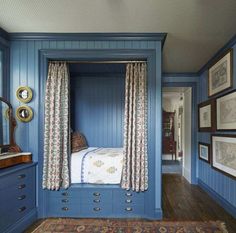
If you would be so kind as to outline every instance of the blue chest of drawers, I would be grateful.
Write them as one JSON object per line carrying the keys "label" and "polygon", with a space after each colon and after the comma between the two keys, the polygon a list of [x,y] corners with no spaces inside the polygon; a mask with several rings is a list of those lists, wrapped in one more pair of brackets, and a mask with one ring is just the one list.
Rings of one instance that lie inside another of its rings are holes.
{"label": "blue chest of drawers", "polygon": [[36,210],[36,187],[35,183],[36,175],[36,163],[31,163],[29,164],[25,164],[19,165],[4,169],[0,169],[0,226],[1,232],[12,233],[16,232],[18,233],[23,232],[24,229],[37,219]]}

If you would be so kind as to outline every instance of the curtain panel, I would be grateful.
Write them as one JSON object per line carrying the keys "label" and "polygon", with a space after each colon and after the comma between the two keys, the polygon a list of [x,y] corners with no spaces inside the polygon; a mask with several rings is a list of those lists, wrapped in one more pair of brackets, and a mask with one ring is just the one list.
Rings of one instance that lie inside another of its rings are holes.
{"label": "curtain panel", "polygon": [[67,64],[63,62],[50,62],[49,65],[47,81],[46,85],[45,104],[45,114],[44,118],[45,122],[44,135],[44,152],[43,175],[43,181],[42,185],[44,189],[54,190],[58,190],[60,187],[64,188],[68,188],[70,184],[69,169],[69,158],[68,158],[70,149],[69,120],[69,74]]}
{"label": "curtain panel", "polygon": [[121,187],[128,190],[131,189],[136,192],[143,191],[147,190],[148,186],[148,169],[147,146],[147,78],[146,63],[128,63],[126,67],[125,95],[125,105],[124,128],[124,156],[122,178],[121,183]]}

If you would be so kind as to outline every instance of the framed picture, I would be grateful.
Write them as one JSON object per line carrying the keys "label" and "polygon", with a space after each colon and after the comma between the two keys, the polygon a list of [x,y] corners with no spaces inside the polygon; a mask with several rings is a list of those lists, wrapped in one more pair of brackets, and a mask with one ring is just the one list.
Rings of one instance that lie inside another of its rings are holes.
{"label": "framed picture", "polygon": [[209,97],[219,93],[227,89],[232,87],[232,78],[233,74],[232,69],[233,51],[234,50],[230,49],[213,65],[209,68],[208,73],[208,95]]}
{"label": "framed picture", "polygon": [[199,159],[200,159],[209,163],[210,163],[210,145],[206,143],[199,142],[199,149],[198,147],[199,151],[198,149]]}
{"label": "framed picture", "polygon": [[233,90],[235,91],[226,94],[216,99],[216,107],[217,125],[217,130],[236,130],[236,90]]}
{"label": "framed picture", "polygon": [[201,103],[198,105],[198,128],[200,132],[210,132],[215,131],[216,127],[216,117],[215,113],[216,103],[214,99],[213,100],[209,100]]}
{"label": "framed picture", "polygon": [[211,163],[212,167],[226,174],[235,178],[236,178],[236,135],[212,135],[211,141],[212,149],[212,156]]}

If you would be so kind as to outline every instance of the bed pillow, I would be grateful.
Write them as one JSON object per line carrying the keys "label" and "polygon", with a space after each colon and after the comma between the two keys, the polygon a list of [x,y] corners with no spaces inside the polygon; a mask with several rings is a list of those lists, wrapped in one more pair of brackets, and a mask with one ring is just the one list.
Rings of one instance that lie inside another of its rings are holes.
{"label": "bed pillow", "polygon": [[72,153],[82,151],[80,150],[86,149],[88,148],[86,140],[84,135],[78,132],[73,132],[71,138],[71,149]]}

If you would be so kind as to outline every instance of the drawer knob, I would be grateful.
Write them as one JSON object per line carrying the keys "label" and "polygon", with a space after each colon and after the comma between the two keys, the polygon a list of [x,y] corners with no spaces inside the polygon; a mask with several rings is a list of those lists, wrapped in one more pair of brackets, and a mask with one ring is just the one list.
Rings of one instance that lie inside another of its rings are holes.
{"label": "drawer knob", "polygon": [[26,198],[26,195],[23,195],[16,198],[19,200],[22,200]]}
{"label": "drawer knob", "polygon": [[132,203],[132,200],[130,199],[125,200],[126,203]]}
{"label": "drawer knob", "polygon": [[92,209],[95,211],[100,211],[102,209],[100,207],[96,207]]}
{"label": "drawer knob", "polygon": [[69,196],[69,193],[67,192],[63,192],[62,195],[65,196]]}
{"label": "drawer knob", "polygon": [[132,211],[132,208],[131,207],[127,207],[126,206],[125,211]]}
{"label": "drawer knob", "polygon": [[70,201],[67,199],[62,199],[63,204],[64,203],[68,203]]}
{"label": "drawer knob", "polygon": [[93,195],[96,196],[100,196],[100,193],[98,192],[94,192]]}
{"label": "drawer knob", "polygon": [[67,207],[62,207],[63,212],[64,211],[68,211],[70,209]]}
{"label": "drawer knob", "polygon": [[22,212],[27,208],[24,206],[20,208],[19,207],[18,212]]}
{"label": "drawer knob", "polygon": [[26,187],[26,185],[24,184],[22,184],[18,186],[18,189],[22,189]]}
{"label": "drawer knob", "polygon": [[125,195],[128,196],[132,196],[132,193],[127,192]]}
{"label": "drawer knob", "polygon": [[94,199],[93,202],[96,203],[100,203],[100,199]]}
{"label": "drawer knob", "polygon": [[18,179],[22,179],[26,177],[26,175],[24,174],[20,174],[22,175],[18,175],[17,179],[18,177]]}

